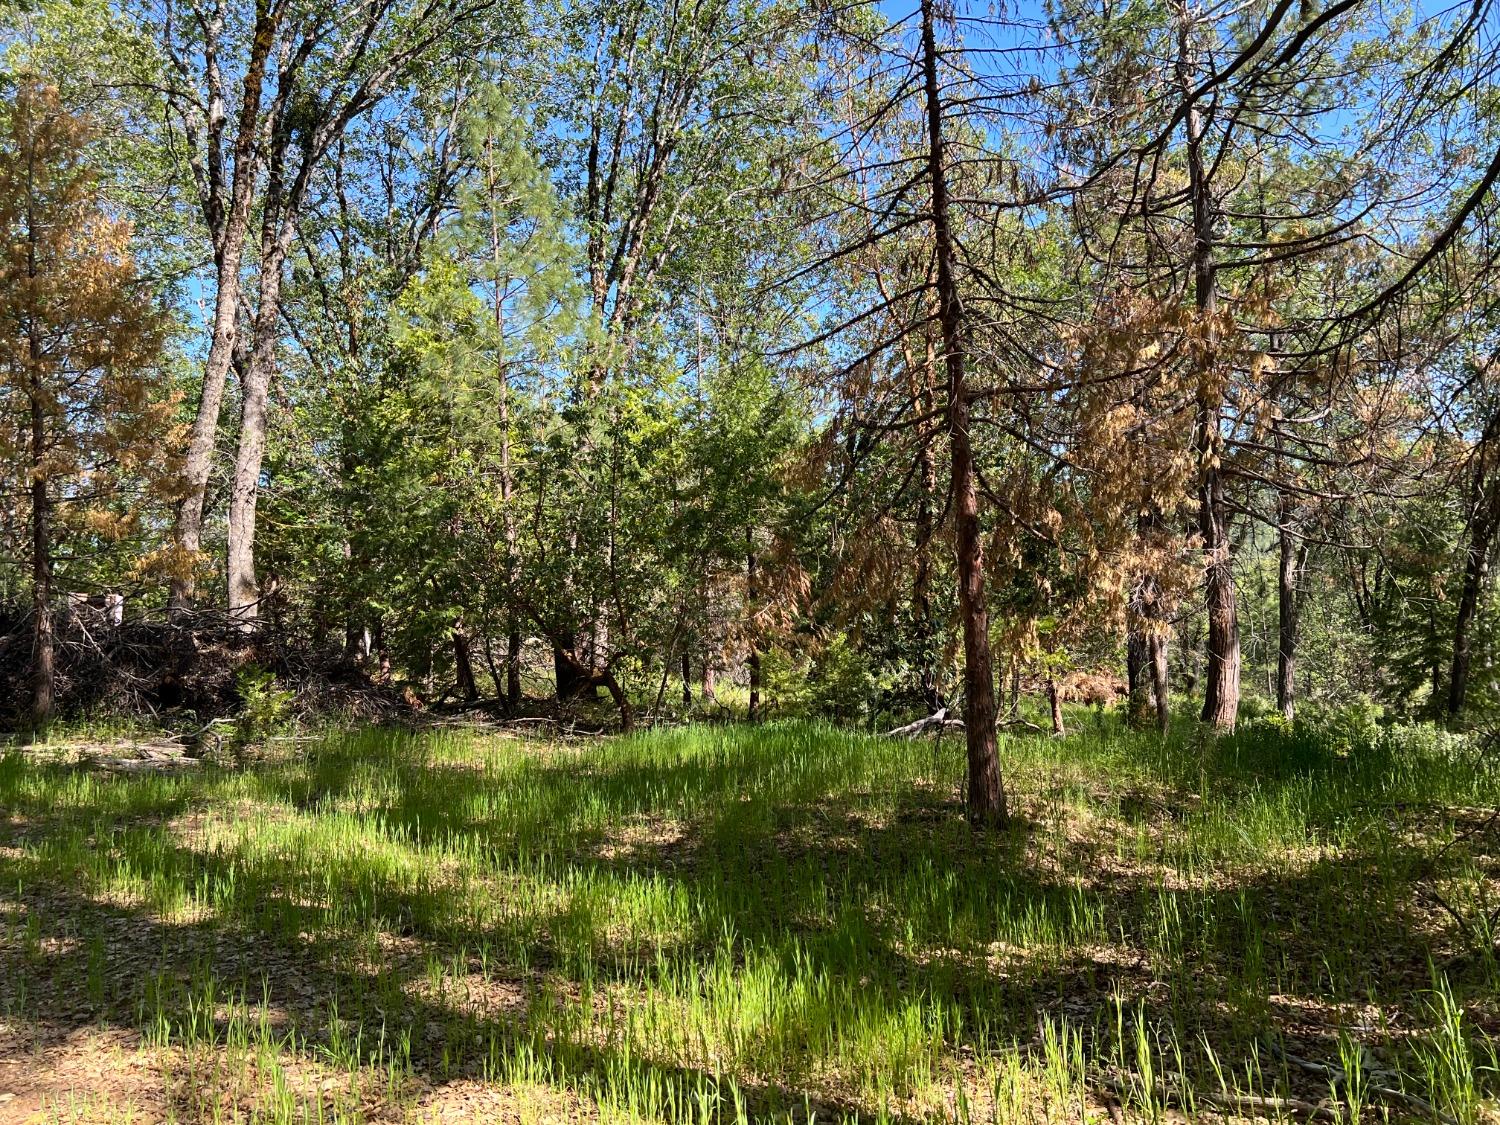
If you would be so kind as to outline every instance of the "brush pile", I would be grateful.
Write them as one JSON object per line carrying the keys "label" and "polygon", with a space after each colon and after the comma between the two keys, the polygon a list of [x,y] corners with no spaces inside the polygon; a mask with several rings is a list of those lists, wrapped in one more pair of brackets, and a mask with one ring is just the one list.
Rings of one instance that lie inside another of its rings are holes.
{"label": "brush pile", "polygon": [[[165,720],[178,716],[203,722],[238,713],[244,704],[243,692],[247,675],[272,675],[278,687],[292,694],[292,711],[300,717],[339,715],[363,721],[390,719],[409,713],[411,706],[399,688],[378,681],[339,647],[288,640],[272,630],[246,632],[222,613],[196,612],[185,617],[143,616],[113,622],[107,615],[59,614],[56,624],[56,704],[59,717],[115,715]],[[30,614],[0,609],[0,729],[15,729],[25,722],[33,672],[33,628]]]}

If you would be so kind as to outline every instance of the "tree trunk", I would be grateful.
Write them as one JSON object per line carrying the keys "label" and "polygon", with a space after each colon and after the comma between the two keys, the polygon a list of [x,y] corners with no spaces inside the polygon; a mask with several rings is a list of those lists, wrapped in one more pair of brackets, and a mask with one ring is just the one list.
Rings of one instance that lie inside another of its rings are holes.
{"label": "tree trunk", "polygon": [[[239,308],[242,289],[241,270],[261,165],[258,143],[262,92],[266,65],[284,9],[281,5],[259,5],[240,100],[241,108],[233,149],[233,167],[229,205],[221,214],[213,197],[202,200],[215,251],[216,283],[213,323],[201,394],[183,466],[184,495],[177,504],[174,522],[174,543],[181,556],[180,569],[170,583],[169,611],[177,616],[190,609],[195,590],[193,568],[200,550],[205,501],[227,377],[238,347]],[[217,100],[212,108],[222,112],[222,102]],[[221,29],[222,19],[212,27]]]}
{"label": "tree trunk", "polygon": [[[1193,435],[1193,450],[1198,462],[1198,521],[1203,550],[1208,631],[1205,695],[1201,719],[1218,730],[1231,731],[1236,723],[1240,689],[1240,650],[1238,620],[1222,471],[1222,395],[1215,385],[1218,379],[1216,269],[1213,253],[1215,210],[1203,154],[1204,121],[1196,101],[1187,112],[1187,157],[1194,240],[1193,261],[1195,300],[1202,339],[1197,343],[1200,385]],[[1185,94],[1194,87],[1188,29],[1185,24],[1180,33],[1179,78]]]}
{"label": "tree trunk", "polygon": [[577,697],[586,685],[587,678],[575,660],[568,659],[565,646],[553,638],[554,669],[556,696],[559,702],[569,701]]}
{"label": "tree trunk", "polygon": [[755,608],[758,597],[758,562],[754,548],[752,532],[746,529],[747,555],[747,613],[749,620],[749,653],[746,660],[749,677],[749,697],[746,717],[751,721],[758,719],[760,707],[761,659],[754,624],[756,612]]}
{"label": "tree trunk", "polygon": [[1168,672],[1167,636],[1158,633],[1150,636],[1148,640],[1148,647],[1158,732],[1163,735],[1167,735],[1170,725],[1170,694]]}
{"label": "tree trunk", "polygon": [[[55,657],[52,613],[51,500],[43,467],[47,450],[46,419],[38,388],[33,385],[31,397],[31,427],[32,483],[30,489],[32,514],[32,571],[34,630],[32,720],[35,728],[45,727],[53,715],[55,691]],[[39,351],[33,331],[32,347],[35,363],[34,372],[39,370]]]}
{"label": "tree trunk", "polygon": [[621,733],[628,734],[634,730],[634,720],[633,709],[627,696],[613,674],[612,670],[607,667],[597,674],[597,682],[603,685],[614,701],[620,714]]}
{"label": "tree trunk", "polygon": [[1446,709],[1449,719],[1457,719],[1464,710],[1473,655],[1472,635],[1489,568],[1489,557],[1493,549],[1497,521],[1491,519],[1491,512],[1480,512],[1472,522],[1466,554],[1462,584],[1456,610],[1452,660],[1449,679]]}
{"label": "tree trunk", "polygon": [[575,652],[554,642],[554,652],[558,670],[565,664],[569,667],[571,677],[583,688],[601,687],[606,689],[619,710],[622,733],[628,733],[634,730],[634,714],[632,705],[609,665],[597,668],[585,665]]}
{"label": "tree trunk", "polygon": [[28,154],[28,186],[26,206],[27,284],[22,310],[27,335],[26,388],[29,406],[30,484],[33,623],[33,659],[32,724],[37,728],[45,727],[53,715],[55,691],[55,652],[51,610],[52,582],[51,531],[52,504],[45,467],[48,453],[47,412],[43,399],[44,352],[37,308],[32,303],[42,277],[37,257],[37,244],[42,235],[35,209],[36,199],[34,162],[37,158],[35,150]]}
{"label": "tree trunk", "polygon": [[1151,697],[1153,685],[1149,636],[1140,624],[1134,622],[1129,628],[1127,638],[1127,723],[1133,729],[1143,729],[1151,722]]}
{"label": "tree trunk", "polygon": [[1476,449],[1476,461],[1462,583],[1456,611],[1453,641],[1453,652],[1447,688],[1446,712],[1450,720],[1458,719],[1464,710],[1472,662],[1473,626],[1481,603],[1497,532],[1500,528],[1500,481],[1491,464],[1491,447],[1500,440],[1500,416],[1494,416],[1487,424]]}
{"label": "tree trunk", "polygon": [[475,676],[470,642],[460,619],[452,629],[452,634],[457,685],[460,694],[465,702],[475,702],[480,696]]}
{"label": "tree trunk", "polygon": [[521,672],[522,638],[519,630],[513,626],[508,633],[507,642],[505,695],[506,706],[512,710],[518,707],[522,700]]}
{"label": "tree trunk", "polygon": [[1279,557],[1278,580],[1278,658],[1276,680],[1277,707],[1289,723],[1295,717],[1295,664],[1298,641],[1302,595],[1300,591],[1301,577],[1306,562],[1307,550],[1305,542],[1294,535],[1292,525],[1292,502],[1289,494],[1283,491],[1278,498],[1278,535]]}
{"label": "tree trunk", "polygon": [[703,699],[707,701],[716,701],[716,673],[711,653],[705,652],[702,665],[701,694]]}
{"label": "tree trunk", "polygon": [[235,354],[244,230],[240,230],[231,255],[229,246],[219,268],[214,322],[199,404],[190,435],[182,471],[185,493],[176,506],[174,525],[175,546],[182,557],[170,583],[168,607],[174,617],[189,611],[196,591],[194,572],[200,552],[205,502],[228,372]]}
{"label": "tree trunk", "polygon": [[1054,676],[1049,673],[1046,680],[1046,690],[1049,704],[1052,730],[1054,737],[1064,737],[1066,732],[1058,687]]}
{"label": "tree trunk", "polygon": [[378,655],[378,662],[376,678],[378,682],[385,682],[389,680],[391,665],[389,652],[386,644],[383,625],[383,617],[377,614],[372,624],[372,651]]}
{"label": "tree trunk", "polygon": [[688,710],[692,705],[692,698],[690,682],[691,670],[691,664],[689,652],[685,649],[681,656],[681,688],[683,707]]}
{"label": "tree trunk", "polygon": [[486,669],[489,674],[497,700],[508,707],[506,688],[505,682],[500,669],[496,662],[493,651],[493,643],[487,632],[483,637],[482,648]]}
{"label": "tree trunk", "polygon": [[931,190],[937,292],[947,378],[946,420],[951,450],[950,500],[954,518],[959,604],[965,649],[964,706],[968,774],[967,795],[969,821],[977,828],[1002,827],[1009,819],[998,760],[995,704],[978,503],[969,430],[970,422],[965,366],[964,314],[954,273],[955,251],[950,227],[942,119],[942,103],[937,72],[938,53],[934,28],[934,0],[921,0],[921,31],[928,141],[927,161]]}
{"label": "tree trunk", "polygon": [[295,229],[289,218],[278,226],[268,223],[263,232],[259,302],[255,319],[253,345],[244,381],[241,424],[230,503],[227,555],[228,609],[241,628],[252,628],[259,612],[261,595],[256,574],[254,551],[259,485],[267,438],[269,388],[275,370],[283,267]]}

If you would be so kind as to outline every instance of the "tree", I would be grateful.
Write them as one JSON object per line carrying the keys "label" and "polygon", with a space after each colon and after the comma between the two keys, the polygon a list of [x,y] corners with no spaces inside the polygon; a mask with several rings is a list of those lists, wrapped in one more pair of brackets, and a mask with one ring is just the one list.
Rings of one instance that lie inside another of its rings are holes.
{"label": "tree", "polygon": [[0,147],[0,454],[10,479],[29,501],[30,575],[34,637],[32,719],[44,725],[54,710],[55,666],[52,603],[59,546],[82,537],[119,538],[140,512],[111,510],[130,474],[141,474],[156,488],[166,488],[172,464],[159,453],[174,403],[157,395],[156,368],[164,323],[129,256],[129,227],[103,213],[88,156],[88,124],[61,109],[56,91],[35,78],[23,78],[5,111],[5,128]]}
{"label": "tree", "polygon": [[[166,0],[148,18],[166,59],[167,101],[181,130],[214,260],[215,296],[210,342],[197,410],[185,459],[186,492],[177,512],[175,536],[180,553],[192,559],[200,551],[205,499],[228,371],[236,366],[242,379],[241,417],[231,490],[227,568],[229,610],[245,624],[254,621],[260,598],[254,560],[256,509],[266,444],[268,397],[282,330],[281,309],[285,267],[311,185],[352,123],[401,90],[421,64],[430,63],[443,45],[460,56],[485,54],[498,37],[479,25],[488,18],[503,22],[511,10],[496,0],[471,0],[455,5],[426,0],[408,9],[384,3],[348,11],[324,0],[272,0],[257,5],[249,21],[220,1],[205,5],[193,0]],[[258,278],[252,310],[243,283],[247,252],[254,253]],[[172,590],[174,604],[183,608],[193,595],[190,572],[185,571]],[[259,248],[249,246],[252,219],[259,217]],[[248,342],[239,334],[245,318],[251,330]],[[454,41],[470,31],[471,41]]]}

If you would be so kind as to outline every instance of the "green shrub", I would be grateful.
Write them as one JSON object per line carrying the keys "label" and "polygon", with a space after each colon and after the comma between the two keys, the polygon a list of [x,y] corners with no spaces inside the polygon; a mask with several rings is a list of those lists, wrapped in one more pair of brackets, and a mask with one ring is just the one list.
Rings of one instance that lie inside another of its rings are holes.
{"label": "green shrub", "polygon": [[260,742],[286,729],[290,724],[295,693],[289,689],[279,686],[274,673],[251,663],[240,669],[236,676],[236,689],[243,706],[236,721],[235,744],[241,747]]}
{"label": "green shrub", "polygon": [[880,686],[870,658],[852,646],[844,636],[839,635],[815,658],[808,680],[811,710],[817,715],[846,722],[866,720],[871,713],[879,694]]}
{"label": "green shrub", "polygon": [[1368,696],[1360,696],[1352,700],[1329,706],[1305,708],[1298,716],[1296,726],[1298,733],[1314,732],[1335,753],[1346,755],[1374,746],[1380,741],[1382,724],[1386,717],[1384,708]]}

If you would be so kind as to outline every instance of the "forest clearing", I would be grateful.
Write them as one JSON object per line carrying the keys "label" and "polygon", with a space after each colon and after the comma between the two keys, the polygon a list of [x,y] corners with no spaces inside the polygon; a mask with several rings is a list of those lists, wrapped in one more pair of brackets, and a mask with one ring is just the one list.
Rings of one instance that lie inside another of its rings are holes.
{"label": "forest clearing", "polygon": [[877,738],[804,723],[687,727],[598,742],[455,730],[336,732],[310,750],[239,770],[110,775],[10,755],[0,767],[5,824],[0,877],[14,891],[2,932],[5,1041],[0,1083],[38,1121],[1090,1121],[1218,1118],[1485,1121],[1496,1113],[1500,994],[1492,882],[1500,868],[1500,771],[1426,731],[1348,731],[1349,741],[1256,728],[1217,742],[1209,755],[1086,716],[1070,738],[1006,737],[1017,826],[982,839],[950,812],[963,779],[962,741]]}
{"label": "forest clearing", "polygon": [[1500,1125],[1500,0],[0,0],[0,1125],[331,1125],[466,1122],[1129,1124],[1227,1121]]}

